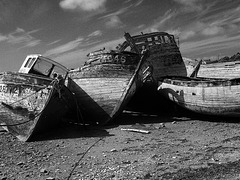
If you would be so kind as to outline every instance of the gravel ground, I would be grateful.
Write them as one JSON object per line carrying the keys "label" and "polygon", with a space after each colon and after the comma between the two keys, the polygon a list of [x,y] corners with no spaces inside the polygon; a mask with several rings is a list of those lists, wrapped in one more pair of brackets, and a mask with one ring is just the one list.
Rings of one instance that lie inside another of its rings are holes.
{"label": "gravel ground", "polygon": [[[4,130],[0,129],[0,180],[37,179],[42,180],[93,179],[106,180],[111,179],[115,180],[126,179],[172,179],[176,180],[215,179],[230,179],[235,180],[240,179],[240,125],[236,119],[227,118],[189,116],[149,115],[139,113],[125,112],[116,120],[115,124],[103,127],[85,127],[69,125],[58,129],[40,136],[36,142],[21,142]],[[121,130],[124,128],[131,128],[149,131],[149,133],[140,133]]]}

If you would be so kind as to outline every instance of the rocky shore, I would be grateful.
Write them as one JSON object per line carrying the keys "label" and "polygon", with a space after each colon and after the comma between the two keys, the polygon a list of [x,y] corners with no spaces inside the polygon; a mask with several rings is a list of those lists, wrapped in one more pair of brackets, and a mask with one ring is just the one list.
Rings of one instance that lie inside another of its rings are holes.
{"label": "rocky shore", "polygon": [[[150,115],[126,112],[121,115],[114,124],[103,127],[85,127],[69,125],[41,136],[36,142],[21,142],[4,130],[0,128],[0,180],[37,179],[42,180],[93,179],[106,180],[111,179],[115,180],[126,179],[172,179],[176,180],[219,179],[240,179],[240,125],[236,119],[228,118],[199,117],[195,116],[190,117],[182,116],[168,116]],[[124,130],[122,128],[144,130],[150,133],[133,132]]]}

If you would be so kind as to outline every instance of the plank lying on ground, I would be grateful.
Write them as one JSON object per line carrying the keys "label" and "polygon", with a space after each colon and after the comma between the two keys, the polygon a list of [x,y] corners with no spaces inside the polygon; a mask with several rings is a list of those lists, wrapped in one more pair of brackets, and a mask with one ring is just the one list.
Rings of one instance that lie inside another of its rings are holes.
{"label": "plank lying on ground", "polygon": [[1,123],[0,124],[0,133],[3,132],[7,132],[7,130],[3,127],[5,126],[1,126],[1,125],[5,125]]}
{"label": "plank lying on ground", "polygon": [[142,133],[149,134],[150,132],[146,130],[134,129],[129,129],[121,128],[121,130],[125,131],[129,131]]}

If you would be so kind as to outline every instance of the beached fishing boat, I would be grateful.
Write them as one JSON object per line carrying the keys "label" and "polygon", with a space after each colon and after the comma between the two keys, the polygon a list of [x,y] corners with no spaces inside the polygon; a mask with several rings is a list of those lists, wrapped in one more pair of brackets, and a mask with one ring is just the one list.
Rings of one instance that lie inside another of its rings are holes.
{"label": "beached fishing boat", "polygon": [[[78,101],[79,105],[83,110],[84,122],[90,124],[104,124],[112,120],[120,114],[127,103],[135,93],[151,75],[151,71],[146,61],[148,55],[148,51],[142,54],[128,51],[122,51],[120,52],[116,50],[108,51],[103,49],[98,51],[93,52],[88,55],[88,59],[83,67],[69,71],[68,85],[67,86],[75,95]],[[125,37],[132,49],[135,49],[136,47],[129,34],[126,32]]]}
{"label": "beached fishing boat", "polygon": [[201,78],[179,77],[166,77],[159,81],[158,91],[161,95],[177,104],[182,107],[187,109],[198,113],[210,115],[231,116],[240,116],[240,78],[234,79]]}
{"label": "beached fishing boat", "polygon": [[132,52],[139,53],[145,50],[145,49],[149,50],[149,55],[150,55],[147,60],[149,64],[149,67],[153,68],[152,69],[152,82],[153,82],[157,85],[157,80],[164,76],[187,76],[187,70],[184,62],[180,53],[178,45],[175,40],[174,35],[164,32],[154,32],[152,33],[143,33],[139,35],[132,36],[132,41],[135,45],[135,46],[134,50],[130,45],[130,43],[127,39],[122,45],[119,46],[120,53],[122,51],[131,50]]}
{"label": "beached fishing boat", "polygon": [[132,41],[136,44],[135,49],[132,49],[129,42],[127,40],[120,45],[119,46],[120,53],[122,51],[130,50],[137,53],[147,50],[149,50],[149,56],[147,59],[148,67],[151,72],[151,76],[145,81],[144,85],[134,96],[128,104],[127,109],[135,111],[143,111],[147,113],[151,113],[153,112],[157,113],[160,111],[156,110],[155,104],[158,104],[159,100],[157,89],[158,81],[161,77],[166,76],[190,76],[188,72],[192,73],[195,67],[191,67],[188,70],[183,60],[181,54],[179,50],[178,44],[175,39],[174,35],[164,32],[153,32],[151,33],[143,33],[132,36]]}
{"label": "beached fishing boat", "polygon": [[184,62],[185,62],[187,68],[188,74],[193,73],[193,70],[195,70],[194,65],[201,64],[195,73],[196,78],[197,77],[214,78],[229,78],[227,79],[239,78],[240,70],[240,54],[239,52],[230,57],[226,56],[222,58],[215,60],[200,60],[202,61],[187,59],[189,58],[184,58]]}
{"label": "beached fishing boat", "polygon": [[203,77],[220,78],[239,78],[240,72],[240,63],[239,61],[235,61],[233,62],[222,62],[207,64],[203,64],[201,65],[197,74],[198,77]]}
{"label": "beached fishing boat", "polygon": [[47,131],[52,128],[58,126],[62,117],[76,108],[76,104],[74,104],[74,98],[71,92],[65,87],[64,82],[68,73],[68,69],[60,64],[52,60],[39,55],[28,55],[26,58],[18,72],[4,72],[0,74],[0,125],[15,136],[22,141],[30,141],[40,134]]}

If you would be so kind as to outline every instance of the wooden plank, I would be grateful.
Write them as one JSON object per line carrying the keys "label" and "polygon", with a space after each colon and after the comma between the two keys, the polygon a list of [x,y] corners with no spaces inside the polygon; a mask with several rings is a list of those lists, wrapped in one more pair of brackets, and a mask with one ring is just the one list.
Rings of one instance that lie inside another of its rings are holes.
{"label": "wooden plank", "polygon": [[146,130],[137,129],[129,128],[121,128],[122,131],[128,131],[141,133],[145,134],[149,134],[150,132]]}

